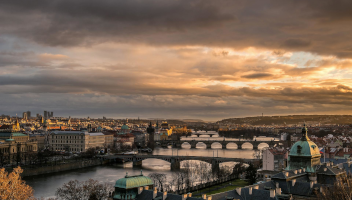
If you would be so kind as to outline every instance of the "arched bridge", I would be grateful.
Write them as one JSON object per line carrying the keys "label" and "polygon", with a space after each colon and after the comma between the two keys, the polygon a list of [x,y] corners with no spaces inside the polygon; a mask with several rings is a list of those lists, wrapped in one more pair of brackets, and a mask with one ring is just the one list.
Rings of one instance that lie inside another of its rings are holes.
{"label": "arched bridge", "polygon": [[212,144],[218,143],[218,144],[222,145],[222,149],[226,149],[228,144],[235,144],[237,145],[237,149],[242,149],[242,145],[246,143],[248,143],[252,145],[254,150],[255,149],[259,149],[258,148],[259,145],[264,143],[268,145],[269,147],[273,147],[276,145],[283,145],[287,148],[287,142],[285,141],[266,141],[246,140],[230,141],[226,140],[162,140],[164,141],[160,141],[162,146],[167,146],[171,144],[172,146],[177,148],[181,148],[182,144],[187,143],[191,145],[191,148],[196,148],[197,144],[199,143],[203,143],[205,144],[207,149],[211,149]]}
{"label": "arched bridge", "polygon": [[249,164],[250,163],[256,162],[260,162],[260,159],[249,159],[235,158],[213,157],[188,156],[178,156],[158,155],[115,155],[111,156],[103,156],[104,159],[109,159],[107,160],[115,161],[119,160],[123,162],[133,162],[133,166],[141,166],[143,160],[152,158],[155,159],[160,159],[169,162],[171,165],[171,170],[180,169],[180,162],[190,160],[197,160],[201,161],[206,162],[212,165],[212,168],[213,172],[219,170],[219,164],[225,162],[240,162]]}
{"label": "arched bridge", "polygon": [[192,136],[196,135],[198,137],[202,135],[209,135],[207,136],[211,137],[215,135],[219,135],[216,133],[195,133],[190,136]]}

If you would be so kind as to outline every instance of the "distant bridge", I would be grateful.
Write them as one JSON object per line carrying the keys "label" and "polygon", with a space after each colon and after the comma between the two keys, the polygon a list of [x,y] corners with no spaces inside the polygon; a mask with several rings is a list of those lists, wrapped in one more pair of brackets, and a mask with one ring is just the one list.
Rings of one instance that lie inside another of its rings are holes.
{"label": "distant bridge", "polygon": [[165,146],[171,145],[176,148],[181,148],[182,144],[187,144],[191,145],[191,148],[196,148],[197,144],[201,143],[205,144],[207,149],[211,149],[213,144],[220,144],[222,147],[222,149],[227,149],[227,145],[230,144],[235,144],[237,145],[237,149],[242,149],[242,145],[245,144],[250,144],[252,145],[252,149],[258,149],[259,144],[266,144],[270,147],[274,147],[276,145],[282,145],[286,147],[287,147],[287,142],[285,141],[266,141],[246,140],[233,141],[221,140],[161,140],[163,141],[158,141],[160,142],[162,147],[167,147]]}
{"label": "distant bridge", "polygon": [[125,162],[133,162],[133,166],[142,166],[142,161],[146,159],[158,159],[166,161],[170,163],[171,165],[171,170],[181,169],[180,168],[180,162],[190,160],[196,160],[206,162],[212,165],[212,171],[215,172],[219,170],[219,164],[225,162],[240,162],[250,164],[248,163],[258,162],[261,160],[259,159],[249,159],[235,158],[213,157],[188,156],[178,156],[158,155],[115,155],[111,156],[103,156],[104,159],[117,162],[119,160]]}

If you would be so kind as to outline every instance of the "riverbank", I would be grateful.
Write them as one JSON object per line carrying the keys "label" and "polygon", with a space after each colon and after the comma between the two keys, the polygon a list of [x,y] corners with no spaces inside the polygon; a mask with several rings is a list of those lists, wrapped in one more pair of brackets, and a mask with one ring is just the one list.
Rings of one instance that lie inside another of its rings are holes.
{"label": "riverbank", "polygon": [[24,167],[23,172],[21,175],[22,177],[26,177],[53,173],[65,171],[79,169],[88,167],[101,165],[106,164],[106,161],[103,161],[99,159],[89,159],[85,160],[79,160],[75,162],[62,163],[54,165],[45,166],[29,168],[25,168]]}

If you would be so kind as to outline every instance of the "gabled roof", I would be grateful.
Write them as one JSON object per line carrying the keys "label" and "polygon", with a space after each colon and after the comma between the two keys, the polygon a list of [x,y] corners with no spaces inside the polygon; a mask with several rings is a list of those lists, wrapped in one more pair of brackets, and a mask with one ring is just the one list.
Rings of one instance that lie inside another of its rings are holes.
{"label": "gabled roof", "polygon": [[322,166],[317,170],[317,174],[332,175],[338,175],[345,172],[343,169],[340,169],[334,168],[330,166]]}

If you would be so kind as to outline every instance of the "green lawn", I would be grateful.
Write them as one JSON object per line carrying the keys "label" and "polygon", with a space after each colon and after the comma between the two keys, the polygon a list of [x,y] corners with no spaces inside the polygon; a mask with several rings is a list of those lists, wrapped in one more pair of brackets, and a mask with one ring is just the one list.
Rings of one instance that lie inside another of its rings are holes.
{"label": "green lawn", "polygon": [[235,189],[235,188],[239,187],[243,187],[249,185],[246,181],[238,179],[235,180],[227,182],[214,186],[207,188],[194,192],[193,191],[193,196],[198,197],[196,196],[200,197],[202,194],[206,194],[209,195],[224,192]]}

